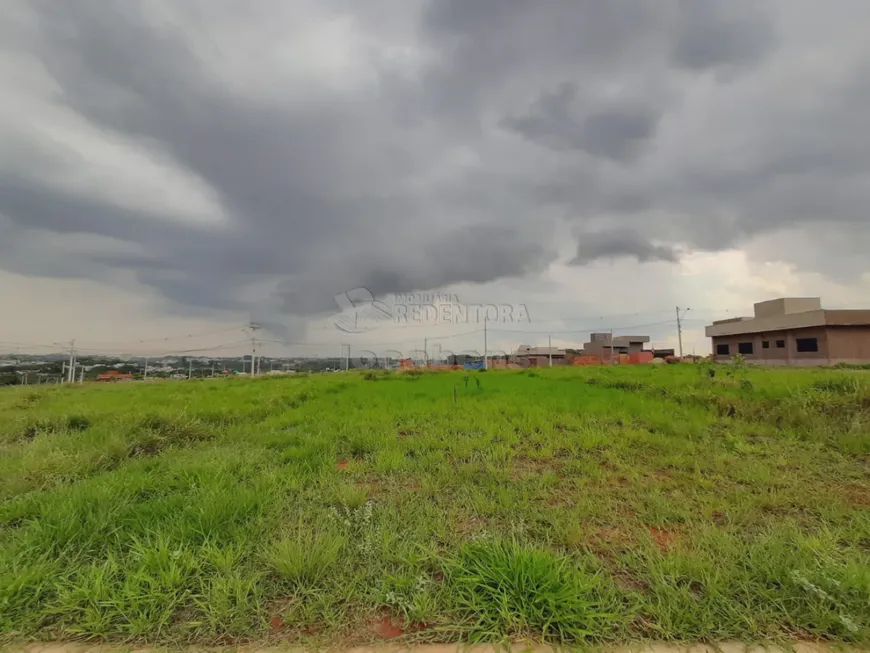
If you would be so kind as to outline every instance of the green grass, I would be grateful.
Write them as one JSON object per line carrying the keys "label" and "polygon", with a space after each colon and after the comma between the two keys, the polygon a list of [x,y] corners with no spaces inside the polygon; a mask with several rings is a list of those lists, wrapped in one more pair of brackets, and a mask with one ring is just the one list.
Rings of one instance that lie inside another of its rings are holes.
{"label": "green grass", "polygon": [[501,640],[518,637],[579,644],[626,640],[818,639],[870,643],[870,378],[862,370],[767,370],[683,365],[539,370],[532,372],[319,375],[279,378],[6,389],[0,392],[0,636],[9,639],[84,639],[171,644],[215,644],[280,639],[310,644],[354,643],[376,638],[370,624],[389,617],[411,639],[431,641]]}

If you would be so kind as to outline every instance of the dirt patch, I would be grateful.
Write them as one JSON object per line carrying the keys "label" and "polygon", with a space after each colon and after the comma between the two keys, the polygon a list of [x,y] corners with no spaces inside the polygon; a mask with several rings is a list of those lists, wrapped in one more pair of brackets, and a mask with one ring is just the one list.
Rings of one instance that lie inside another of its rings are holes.
{"label": "dirt patch", "polygon": [[342,460],[337,463],[337,470],[340,471],[347,469],[348,465],[348,461],[346,460]]}
{"label": "dirt patch", "polygon": [[842,489],[842,493],[848,503],[853,506],[860,507],[870,507],[870,487],[863,485],[854,484],[846,486]]}
{"label": "dirt patch", "polygon": [[522,457],[516,457],[511,462],[511,471],[514,478],[530,475],[536,475],[549,470],[559,472],[561,468],[560,462],[550,459],[537,459]]}
{"label": "dirt patch", "polygon": [[269,628],[270,634],[275,635],[282,633],[286,629],[286,625],[283,619],[280,615],[275,615],[271,620],[269,624]]}
{"label": "dirt patch", "polygon": [[376,499],[385,495],[389,489],[389,484],[381,478],[369,478],[356,483],[356,487],[365,492],[366,496],[371,499]]}
{"label": "dirt patch", "polygon": [[608,562],[615,564],[614,554],[626,552],[633,548],[635,544],[634,538],[628,533],[617,527],[601,527],[590,533],[586,539],[586,543],[589,549],[599,557]]}
{"label": "dirt patch", "polygon": [[555,490],[555,488],[546,501],[546,505],[553,508],[564,508],[573,506],[575,502],[568,491],[562,490]]}
{"label": "dirt patch", "polygon": [[374,634],[383,639],[393,639],[401,637],[405,634],[405,630],[401,627],[390,617],[386,615],[375,619],[369,623],[369,627]]}
{"label": "dirt patch", "polygon": [[625,569],[618,569],[612,573],[612,577],[617,585],[629,591],[642,592],[646,591],[649,587],[648,583],[643,580],[638,578]]}
{"label": "dirt patch", "polygon": [[671,531],[652,526],[648,528],[648,530],[656,546],[664,553],[668,553],[675,544],[678,538],[677,534]]}
{"label": "dirt patch", "polygon": [[455,526],[455,530],[458,534],[467,535],[481,532],[486,530],[487,523],[484,519],[477,517],[471,517],[466,519],[460,519]]}

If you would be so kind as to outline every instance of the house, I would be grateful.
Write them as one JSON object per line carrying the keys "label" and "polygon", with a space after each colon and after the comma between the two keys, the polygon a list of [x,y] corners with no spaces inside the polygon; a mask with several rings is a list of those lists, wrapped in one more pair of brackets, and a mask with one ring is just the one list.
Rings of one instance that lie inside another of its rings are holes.
{"label": "house", "polygon": [[514,355],[515,360],[521,365],[532,367],[546,367],[550,365],[550,359],[553,365],[563,365],[566,363],[567,353],[565,349],[561,349],[554,347],[534,347],[526,345],[520,345]]}
{"label": "house", "polygon": [[654,348],[652,351],[654,358],[659,358],[666,359],[670,357],[674,357],[676,354],[674,348]]}
{"label": "house", "polygon": [[650,337],[641,335],[615,336],[608,332],[599,332],[590,334],[590,341],[584,344],[583,349],[584,356],[597,356],[605,363],[612,360],[617,360],[620,354],[629,355],[643,352],[645,344],[650,342]]}
{"label": "house", "polygon": [[773,365],[828,365],[840,363],[870,363],[870,310],[827,310],[822,308],[819,297],[789,297],[755,303],[753,317],[740,317],[716,321],[705,329],[706,335],[712,339],[713,357],[719,361],[727,361],[739,353],[749,362]]}
{"label": "house", "polygon": [[118,381],[133,381],[133,375],[128,373],[121,373],[116,370],[110,370],[104,374],[97,374],[97,381],[107,381],[111,382]]}

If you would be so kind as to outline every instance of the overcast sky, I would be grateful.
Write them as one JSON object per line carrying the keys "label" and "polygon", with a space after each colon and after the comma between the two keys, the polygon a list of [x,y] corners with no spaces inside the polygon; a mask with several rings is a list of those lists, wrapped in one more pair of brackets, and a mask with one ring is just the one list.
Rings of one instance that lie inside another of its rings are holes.
{"label": "overcast sky", "polygon": [[582,343],[591,329],[649,333],[659,346],[676,343],[674,306],[687,307],[686,348],[708,352],[702,326],[714,318],[751,311],[751,303],[780,295],[821,295],[827,307],[867,306],[870,301],[870,110],[870,4],[864,0],[442,0],[261,0],[5,1],[0,42],[0,351],[75,339],[83,348],[163,351],[228,344],[246,338],[239,326],[253,320],[267,326],[265,338],[300,343],[291,351],[335,352],[339,342],[357,347],[394,342],[401,351],[426,338],[457,349],[482,346],[478,325],[382,327],[359,335],[335,329],[336,295],[362,286],[378,297],[440,290],[465,303],[524,304],[531,323],[491,324],[490,347]]}

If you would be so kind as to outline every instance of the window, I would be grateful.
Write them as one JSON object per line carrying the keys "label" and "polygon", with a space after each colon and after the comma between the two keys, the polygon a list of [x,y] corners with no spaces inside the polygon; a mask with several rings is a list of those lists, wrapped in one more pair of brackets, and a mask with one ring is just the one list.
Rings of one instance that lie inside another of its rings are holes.
{"label": "window", "polygon": [[716,354],[722,356],[726,356],[730,354],[729,344],[718,344],[716,347]]}
{"label": "window", "polygon": [[796,344],[797,352],[805,353],[806,352],[818,352],[818,345],[817,338],[796,338]]}
{"label": "window", "polygon": [[769,349],[770,347],[770,342],[768,341],[762,341],[762,348],[765,349]]}
{"label": "window", "polygon": [[779,348],[785,348],[785,340],[777,340],[776,343],[776,347]]}
{"label": "window", "polygon": [[753,343],[750,342],[738,343],[738,352],[742,355],[749,355],[753,354]]}

